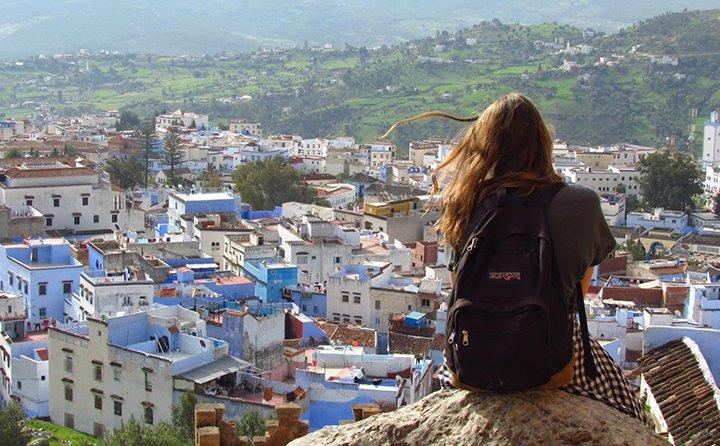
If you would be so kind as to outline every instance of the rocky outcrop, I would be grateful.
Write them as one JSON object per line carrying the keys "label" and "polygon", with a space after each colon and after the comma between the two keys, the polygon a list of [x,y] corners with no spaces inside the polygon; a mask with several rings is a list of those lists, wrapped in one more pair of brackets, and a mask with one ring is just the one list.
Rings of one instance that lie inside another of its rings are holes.
{"label": "rocky outcrop", "polygon": [[335,427],[327,427],[291,442],[291,446],[391,445],[396,446],[425,445],[554,445],[664,445],[668,444],[641,423],[599,402],[560,391],[538,391],[503,395],[473,394],[458,390],[447,390],[434,393],[417,403],[389,413],[379,414],[352,424]]}

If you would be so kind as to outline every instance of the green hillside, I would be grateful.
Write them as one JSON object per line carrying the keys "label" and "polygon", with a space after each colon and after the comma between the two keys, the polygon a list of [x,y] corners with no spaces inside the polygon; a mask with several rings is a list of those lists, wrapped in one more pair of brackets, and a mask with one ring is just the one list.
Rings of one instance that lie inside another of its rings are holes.
{"label": "green hillside", "polygon": [[[66,114],[122,108],[145,114],[158,110],[182,107],[208,113],[215,124],[235,116],[260,120],[269,132],[298,132],[307,136],[348,134],[364,141],[375,139],[394,120],[434,108],[467,115],[481,110],[499,94],[522,90],[536,100],[561,139],[592,144],[624,142],[664,145],[667,138],[676,140],[679,148],[685,147],[689,136],[690,109],[698,109],[698,122],[720,105],[720,55],[701,55],[718,37],[716,21],[697,18],[718,16],[719,10],[667,15],[638,24],[612,36],[584,32],[571,26],[554,24],[525,26],[489,21],[461,31],[438,33],[431,37],[373,51],[360,47],[346,47],[343,51],[319,52],[310,48],[246,54],[241,56],[186,57],[115,55],[74,56],[66,59],[36,58],[0,66],[0,113],[18,117],[35,113],[40,102],[56,113]],[[404,148],[410,139],[428,136],[453,137],[461,128],[440,119],[403,127],[393,138]],[[667,48],[699,54],[680,58],[677,66],[652,64],[648,55],[628,52],[634,44],[649,49]],[[557,53],[567,43],[595,47],[589,54]],[[559,70],[565,60],[576,62],[580,67],[569,71]],[[699,35],[714,36],[708,40],[696,39]],[[252,100],[239,100],[244,95],[252,96]]]}

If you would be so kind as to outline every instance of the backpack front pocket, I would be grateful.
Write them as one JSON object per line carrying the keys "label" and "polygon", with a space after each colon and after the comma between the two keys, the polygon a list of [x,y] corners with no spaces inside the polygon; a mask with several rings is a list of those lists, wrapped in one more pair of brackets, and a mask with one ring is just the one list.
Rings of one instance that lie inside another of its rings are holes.
{"label": "backpack front pocket", "polygon": [[492,312],[478,309],[471,301],[459,300],[451,310],[448,319],[450,330],[447,348],[452,349],[450,357],[454,371],[459,381],[465,385],[481,389],[503,392],[525,389],[541,385],[548,381],[551,375],[548,369],[548,334],[545,313],[542,306],[532,304],[518,307],[508,311]]}

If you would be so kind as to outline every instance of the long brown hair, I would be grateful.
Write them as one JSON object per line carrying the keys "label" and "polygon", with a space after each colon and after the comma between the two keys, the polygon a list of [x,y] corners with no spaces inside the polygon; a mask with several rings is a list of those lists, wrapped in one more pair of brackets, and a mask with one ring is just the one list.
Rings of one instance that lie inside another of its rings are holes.
{"label": "long brown hair", "polygon": [[[517,188],[530,191],[548,184],[564,181],[555,171],[552,162],[553,139],[551,130],[545,124],[536,106],[523,94],[513,93],[501,97],[492,104],[478,117],[456,119],[464,121],[474,120],[433,173],[431,193],[440,195],[441,205],[441,216],[436,225],[446,243],[457,249],[477,201],[502,187]],[[455,119],[447,114],[430,112],[400,122],[440,115]]]}

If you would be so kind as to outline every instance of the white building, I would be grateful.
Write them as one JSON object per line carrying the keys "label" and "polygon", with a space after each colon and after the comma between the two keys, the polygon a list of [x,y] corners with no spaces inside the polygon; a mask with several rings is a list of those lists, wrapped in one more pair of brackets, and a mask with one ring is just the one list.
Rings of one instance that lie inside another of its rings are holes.
{"label": "white building", "polygon": [[246,133],[254,136],[260,138],[262,137],[262,124],[255,122],[251,122],[246,119],[231,119],[229,123],[229,131],[236,133]]}
{"label": "white building", "polygon": [[370,288],[379,287],[388,283],[392,277],[392,264],[385,262],[365,262],[360,265],[344,265],[335,273],[328,278],[326,291],[327,297],[327,318],[335,322],[342,322],[373,327],[381,325],[379,321],[372,317],[376,310],[370,296]]}
{"label": "white building", "polygon": [[705,179],[703,183],[705,194],[711,197],[713,197],[719,193],[720,193],[720,169],[717,169],[711,165],[707,165],[705,168]]}
{"label": "white building", "polygon": [[50,398],[50,418],[53,423],[66,426],[97,436],[127,423],[132,417],[143,425],[153,425],[161,421],[169,421],[171,408],[179,397],[177,377],[208,364],[228,358],[228,343],[206,337],[205,322],[194,312],[175,306],[106,319],[89,318],[86,322],[72,324],[50,329],[48,338]]}
{"label": "white building", "polygon": [[627,214],[627,226],[638,226],[647,229],[671,229],[680,233],[684,232],[688,225],[688,214],[684,212],[668,210],[657,208],[650,212],[631,212]]}
{"label": "white building", "polygon": [[305,156],[311,156],[326,157],[328,153],[328,141],[324,139],[316,138],[312,139],[302,139],[299,149],[298,147],[294,155]]}
{"label": "white building", "polygon": [[125,204],[126,199],[124,191],[114,190],[110,183],[100,177],[99,173],[87,167],[69,165],[52,159],[46,163],[39,161],[23,163],[7,170],[0,178],[0,204],[12,208],[31,206],[43,214],[46,230],[56,230],[67,229],[77,231],[124,229],[127,215]]}
{"label": "white building", "polygon": [[315,186],[316,193],[318,197],[327,200],[332,208],[345,208],[352,202],[356,200],[356,188],[354,185],[346,183],[336,183],[331,184]]}
{"label": "white building", "polygon": [[71,322],[84,321],[87,317],[116,316],[148,310],[153,304],[155,291],[153,280],[140,269],[128,267],[121,271],[112,272],[92,270],[81,273],[78,291],[65,301],[66,321]]}
{"label": "white building", "polygon": [[720,123],[718,111],[713,111],[711,114],[710,120],[705,122],[703,140],[703,150],[702,161],[704,167],[713,166],[719,162],[720,162]]}
{"label": "white building", "polygon": [[369,168],[375,168],[392,163],[395,146],[392,143],[380,141],[369,144]]}
{"label": "white building", "polygon": [[166,129],[173,126],[194,127],[198,129],[207,128],[209,127],[209,119],[207,115],[183,111],[181,108],[171,113],[160,115],[155,118],[156,129]]}
{"label": "white building", "polygon": [[625,226],[626,214],[626,199],[624,194],[608,193],[604,193],[600,195],[601,209],[605,219],[609,226]]}
{"label": "white building", "polygon": [[281,239],[280,249],[284,254],[284,261],[297,265],[298,269],[298,280],[302,283],[322,282],[335,272],[340,265],[350,263],[353,248],[360,246],[360,232],[355,228],[340,226],[320,218],[306,215],[302,217],[302,221],[294,225],[286,224],[278,226],[278,234]]}

